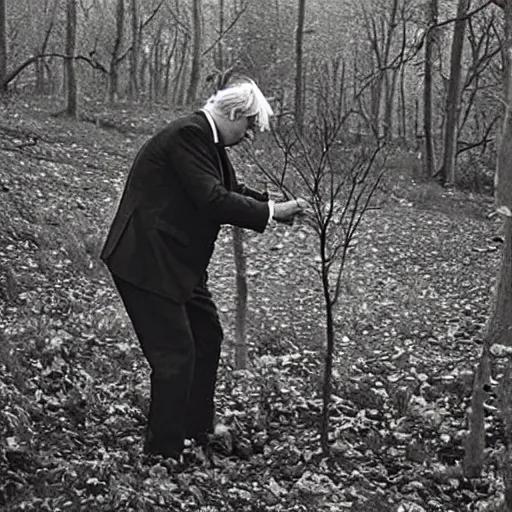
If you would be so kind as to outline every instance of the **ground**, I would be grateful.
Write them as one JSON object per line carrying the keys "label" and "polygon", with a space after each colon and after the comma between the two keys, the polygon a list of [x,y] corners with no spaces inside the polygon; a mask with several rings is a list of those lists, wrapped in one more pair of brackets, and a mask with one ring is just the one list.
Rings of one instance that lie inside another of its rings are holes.
{"label": "ground", "polygon": [[[369,211],[349,255],[341,302],[336,310],[336,349],[331,427],[332,455],[324,459],[319,446],[324,316],[314,235],[307,226],[298,221],[292,226],[272,225],[263,235],[247,234],[246,247],[249,283],[249,369],[234,370],[234,268],[230,228],[223,228],[208,275],[226,332],[217,393],[219,419],[230,426],[238,443],[252,441],[247,458],[231,457],[217,458],[214,466],[195,464],[178,473],[141,457],[141,446],[148,396],[148,369],[112,284],[97,257],[131,160],[145,137],[176,114],[161,108],[84,105],[84,118],[76,122],[52,115],[60,106],[48,100],[13,100],[0,107],[0,428],[0,510],[13,511],[344,511],[371,512],[492,510],[503,494],[499,468],[503,446],[492,389],[487,404],[487,451],[485,475],[471,482],[462,477],[460,466],[472,376],[492,298],[500,248],[487,197],[441,189],[432,183],[413,183],[406,158],[395,160],[376,199],[377,208]],[[258,182],[257,170],[239,162],[239,170],[248,182]]]}

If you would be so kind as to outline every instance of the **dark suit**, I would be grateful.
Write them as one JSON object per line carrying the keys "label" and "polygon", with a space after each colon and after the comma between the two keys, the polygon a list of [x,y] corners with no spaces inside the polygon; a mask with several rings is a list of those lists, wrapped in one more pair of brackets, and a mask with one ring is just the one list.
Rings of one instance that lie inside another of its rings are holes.
{"label": "dark suit", "polygon": [[137,155],[128,176],[124,191],[101,256],[110,270],[151,368],[151,399],[147,443],[147,451],[175,457],[181,451],[184,437],[200,435],[213,429],[213,397],[222,333],[217,311],[207,287],[206,271],[221,224],[228,224],[263,232],[268,222],[269,212],[265,197],[238,184],[231,163],[222,144],[215,144],[211,128],[203,112],[197,112],[173,122],[145,143]]}

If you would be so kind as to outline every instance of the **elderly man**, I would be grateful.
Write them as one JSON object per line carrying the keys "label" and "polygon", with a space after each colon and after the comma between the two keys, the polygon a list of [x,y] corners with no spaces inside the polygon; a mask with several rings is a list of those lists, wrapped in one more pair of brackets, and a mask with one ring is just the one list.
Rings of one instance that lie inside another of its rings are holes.
{"label": "elderly man", "polygon": [[128,176],[120,203],[101,255],[110,271],[151,369],[151,397],[145,448],[146,453],[177,459],[181,455],[186,437],[205,441],[214,428],[214,390],[223,334],[216,308],[207,286],[207,268],[221,224],[227,224],[262,232],[272,220],[288,222],[307,205],[302,199],[276,203],[238,183],[225,148],[253,135],[255,129],[268,130],[272,109],[253,80],[241,78],[229,82],[208,100],[203,109],[174,121],[147,141],[137,154]]}

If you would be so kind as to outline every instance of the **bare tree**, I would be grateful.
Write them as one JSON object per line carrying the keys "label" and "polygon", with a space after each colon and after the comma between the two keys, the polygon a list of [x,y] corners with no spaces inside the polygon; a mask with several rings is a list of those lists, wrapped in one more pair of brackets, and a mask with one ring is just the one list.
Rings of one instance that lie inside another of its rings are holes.
{"label": "bare tree", "polygon": [[66,57],[65,62],[67,93],[67,97],[66,114],[73,117],[76,117],[78,113],[78,97],[77,84],[75,70],[75,62],[74,58],[76,47],[77,17],[77,13],[76,0],[67,0],[67,13],[66,36]]}
{"label": "bare tree", "polygon": [[109,100],[112,104],[117,99],[119,86],[118,81],[118,67],[119,63],[123,57],[121,57],[121,48],[124,37],[124,19],[125,7],[124,0],[116,0],[116,29],[114,43],[111,55],[110,64],[109,89],[108,94]]}
{"label": "bare tree", "polygon": [[489,89],[497,90],[501,88],[502,77],[496,77],[491,71],[494,66],[498,65],[501,51],[501,46],[494,11],[490,11],[490,15],[485,12],[479,17],[469,18],[467,27],[470,59],[462,89],[461,109],[459,122],[457,152],[458,154],[474,149],[479,149],[484,153],[488,144],[494,140],[501,109],[492,104],[487,99]]}
{"label": "bare tree", "polygon": [[433,88],[433,81],[432,77],[433,67],[433,52],[437,37],[436,36],[435,26],[438,19],[438,0],[430,0],[428,6],[428,15],[427,24],[429,28],[429,32],[427,35],[425,44],[424,85],[424,119],[425,157],[425,170],[428,177],[434,176],[435,172],[435,160],[434,145],[432,129],[432,118],[433,100],[432,96]]}
{"label": "bare tree", "polygon": [[[222,40],[219,40],[218,46],[217,53],[216,63],[217,69],[222,70],[224,67],[224,48],[223,50],[224,45]],[[223,35],[224,33],[225,17],[225,13],[224,0],[219,0],[219,35]]]}
{"label": "bare tree", "polygon": [[294,106],[296,123],[299,131],[303,131],[304,121],[304,93],[303,70],[303,43],[305,19],[306,0],[299,0],[298,5],[298,14],[295,38],[295,99]]}
{"label": "bare tree", "polygon": [[201,76],[201,60],[203,39],[202,24],[202,0],[193,0],[192,15],[193,13],[193,47],[190,80],[187,92],[187,103],[192,103],[196,100],[198,92]]}
{"label": "bare tree", "polygon": [[415,41],[409,41],[408,34],[408,26],[410,22],[411,0],[393,0],[388,4],[384,3],[384,10],[378,14],[369,8],[365,4],[363,8],[363,20],[367,38],[371,50],[367,55],[357,50],[360,56],[370,61],[364,70],[364,63],[354,62],[354,66],[357,70],[357,74],[364,72],[375,76],[368,93],[359,98],[359,110],[369,129],[376,134],[380,134],[389,139],[393,137],[395,116],[394,112],[398,78],[406,64],[417,54],[422,46]]}
{"label": "bare tree", "polygon": [[170,87],[171,77],[171,71],[172,65],[171,65],[177,53],[179,34],[175,28],[173,31],[173,39],[171,47],[167,49],[167,54],[165,68],[165,76],[164,91],[163,91],[165,98],[169,98]]}
{"label": "bare tree", "polygon": [[442,168],[442,180],[445,185],[455,185],[456,181],[456,165],[458,125],[460,109],[461,93],[461,63],[467,20],[467,16],[470,0],[458,0],[457,15],[457,20],[455,21],[451,53],[450,66],[450,76],[446,101],[446,119],[444,143],[444,156]]}
{"label": "bare tree", "polygon": [[512,196],[512,147],[510,143],[512,139],[512,0],[507,0],[504,9],[506,24],[506,35],[504,45],[505,66],[503,78],[504,87],[503,108],[503,122],[501,132],[497,163],[497,183],[495,195],[497,208],[504,218],[505,245],[504,245],[496,295],[496,299],[489,325],[489,338],[494,343],[498,343],[503,345],[512,346]]}
{"label": "bare tree", "polygon": [[[36,48],[35,54],[43,55],[46,53],[51,34],[56,20],[56,14],[59,3],[58,1],[54,1],[48,23],[45,29],[43,40],[39,48]],[[44,80],[45,62],[44,57],[35,61],[36,72],[36,92],[40,93],[44,93]],[[45,2],[44,10],[45,18],[45,23],[48,13],[48,2]]]}
{"label": "bare tree", "polygon": [[185,92],[187,81],[187,77],[186,73],[187,69],[187,61],[189,56],[190,48],[189,43],[190,39],[187,33],[184,38],[179,52],[180,58],[178,61],[178,67],[176,71],[176,76],[174,82],[174,89],[172,97],[172,103],[175,105],[182,105],[185,101]]}
{"label": "bare tree", "polygon": [[[504,86],[503,107],[503,122],[501,131],[496,174],[499,180],[496,190],[496,206],[504,221],[504,241],[493,306],[486,330],[482,355],[476,370],[469,421],[470,429],[466,440],[464,466],[466,477],[479,477],[484,465],[485,429],[483,405],[486,394],[485,390],[490,380],[492,356],[512,355],[512,148],[510,144],[512,137],[512,0],[505,0],[502,5],[504,10],[506,31],[503,52],[505,59],[503,79]],[[512,362],[509,356],[506,370],[501,382],[501,411],[505,426],[506,452],[504,464],[506,511],[512,511],[512,385]]]}
{"label": "bare tree", "polygon": [[325,73],[325,66],[320,66],[313,75],[316,79],[313,87],[320,92],[321,99],[318,103],[315,118],[300,132],[293,120],[283,119],[274,133],[281,157],[272,170],[267,169],[253,152],[253,159],[267,179],[282,191],[285,198],[301,196],[309,199],[312,211],[307,220],[316,239],[319,265],[315,267],[321,286],[324,304],[325,318],[324,378],[321,392],[323,404],[320,432],[322,452],[327,455],[330,451],[329,438],[330,410],[332,398],[332,374],[335,346],[334,311],[342,296],[344,271],[349,255],[350,246],[355,234],[360,227],[363,217],[371,208],[371,201],[384,172],[385,160],[382,156],[383,145],[379,140],[373,139],[357,146],[344,146],[341,134],[348,131],[348,122],[364,89],[369,86],[368,82],[355,94],[354,104],[345,110],[343,98],[348,87],[344,80],[345,65],[330,65],[328,69],[335,70],[338,75]]}
{"label": "bare tree", "polygon": [[236,307],[235,330],[235,369],[245,369],[247,366],[247,349],[246,330],[247,308],[248,285],[247,284],[246,261],[244,250],[244,234],[243,230],[237,227],[233,227],[232,231],[235,266],[236,270]]}
{"label": "bare tree", "polygon": [[140,53],[140,46],[139,15],[139,7],[138,0],[132,0],[131,11],[131,26],[132,48],[130,55],[130,73],[128,93],[130,99],[133,100],[137,99],[139,95],[139,90],[138,73]]}
{"label": "bare tree", "polygon": [[6,78],[7,70],[7,36],[6,17],[5,0],[0,0],[0,93],[6,92],[7,88]]}

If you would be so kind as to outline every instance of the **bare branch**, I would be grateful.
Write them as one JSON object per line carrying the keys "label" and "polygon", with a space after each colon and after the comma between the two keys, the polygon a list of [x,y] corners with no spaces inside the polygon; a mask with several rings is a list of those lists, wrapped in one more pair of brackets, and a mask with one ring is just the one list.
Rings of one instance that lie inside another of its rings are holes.
{"label": "bare branch", "polygon": [[241,8],[237,13],[235,17],[226,29],[221,32],[213,43],[207,48],[202,52],[202,56],[204,56],[211,52],[224,37],[231,31],[238,21],[242,15],[248,8],[248,2],[245,2]]}
{"label": "bare branch", "polygon": [[176,25],[182,28],[187,38],[190,36],[190,27],[183,23],[176,12],[167,4],[166,5],[167,9],[176,23]]}
{"label": "bare branch", "polygon": [[6,78],[2,84],[0,84],[0,88],[5,87],[15,78],[26,68],[30,65],[39,60],[48,57],[56,57],[66,59],[82,60],[90,64],[93,68],[98,69],[107,75],[108,73],[107,69],[98,62],[88,57],[82,55],[70,56],[58,53],[46,53],[31,57],[21,64],[10,73]]}
{"label": "bare branch", "polygon": [[471,143],[466,143],[462,141],[458,142],[463,146],[457,150],[457,154],[459,154],[472,149],[482,146],[486,146],[490,143],[495,141],[495,137],[489,138],[489,135],[492,130],[497,122],[502,118],[498,115],[494,117],[494,118],[486,129],[486,130],[481,139],[481,140]]}
{"label": "bare branch", "polygon": [[148,18],[141,23],[140,28],[141,30],[147,26],[154,18],[162,6],[164,4],[165,0],[161,0],[160,2],[154,10],[148,17]]}
{"label": "bare branch", "polygon": [[459,21],[463,21],[468,19],[472,17],[481,11],[493,4],[500,5],[496,2],[500,1],[500,2],[505,0],[489,0],[481,6],[469,12],[465,15],[461,17],[457,17],[448,19],[438,23],[430,27],[427,31],[428,32],[434,29]]}

